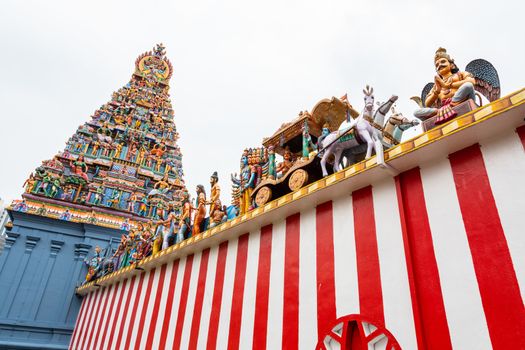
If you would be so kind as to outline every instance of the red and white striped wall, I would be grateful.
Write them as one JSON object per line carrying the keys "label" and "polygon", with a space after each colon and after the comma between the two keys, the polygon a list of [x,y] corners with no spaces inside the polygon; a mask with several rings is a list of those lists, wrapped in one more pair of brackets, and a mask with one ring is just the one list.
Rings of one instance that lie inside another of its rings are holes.
{"label": "red and white striped wall", "polygon": [[[346,195],[286,217],[260,229],[97,290],[85,296],[70,345],[71,349],[311,349],[324,342],[340,317],[358,315],[377,327],[385,327],[402,349],[525,349],[525,314],[523,300],[525,285],[525,132],[522,128],[429,162]],[[361,349],[356,342],[348,341],[340,348]],[[386,342],[379,341],[371,349],[386,349]]]}

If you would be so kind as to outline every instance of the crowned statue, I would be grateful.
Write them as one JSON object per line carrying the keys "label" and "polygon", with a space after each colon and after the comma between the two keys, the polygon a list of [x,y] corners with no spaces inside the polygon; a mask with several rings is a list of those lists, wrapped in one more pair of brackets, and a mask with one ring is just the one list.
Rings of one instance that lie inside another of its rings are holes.
{"label": "crowned statue", "polygon": [[499,78],[497,72],[490,62],[482,59],[477,59],[472,61],[466,66],[465,71],[461,71],[451,57],[444,48],[440,48],[435,52],[434,62],[436,73],[433,83],[428,83],[424,88],[420,97],[411,98],[418,103],[421,107],[414,112],[414,116],[423,121],[436,116],[435,124],[441,124],[457,116],[457,111],[453,108],[470,99],[474,102],[476,97],[476,90],[484,95],[489,101],[493,101],[498,98],[500,93],[499,82]]}

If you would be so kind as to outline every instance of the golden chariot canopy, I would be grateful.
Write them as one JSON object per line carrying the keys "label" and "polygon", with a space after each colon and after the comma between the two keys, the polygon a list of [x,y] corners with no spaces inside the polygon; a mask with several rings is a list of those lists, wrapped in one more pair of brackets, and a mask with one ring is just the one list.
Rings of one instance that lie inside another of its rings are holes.
{"label": "golden chariot canopy", "polygon": [[308,125],[308,130],[313,142],[317,142],[317,138],[321,135],[322,131],[323,125],[328,124],[328,128],[332,131],[337,130],[342,122],[346,119],[346,111],[349,110],[352,117],[356,118],[359,114],[353,107],[340,99],[333,97],[329,99],[320,100],[314,107],[311,115],[308,111],[300,112],[298,116],[290,122],[284,123],[280,127],[271,137],[263,139],[263,146],[267,148],[272,146],[277,154],[283,155],[286,147],[294,154],[302,152],[302,133],[305,123]]}
{"label": "golden chariot canopy", "polygon": [[331,99],[324,99],[320,101],[316,104],[312,110],[312,116],[314,121],[322,128],[324,124],[328,124],[328,128],[332,131],[337,130],[341,124],[346,118],[346,111],[349,110],[350,114],[353,118],[357,118],[359,116],[359,112],[357,111],[349,104],[336,97],[332,97]]}

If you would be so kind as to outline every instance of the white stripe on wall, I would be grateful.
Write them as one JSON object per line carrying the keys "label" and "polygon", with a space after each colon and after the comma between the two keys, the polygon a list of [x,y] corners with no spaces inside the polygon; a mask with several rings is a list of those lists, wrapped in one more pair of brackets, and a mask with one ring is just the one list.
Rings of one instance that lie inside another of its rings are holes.
{"label": "white stripe on wall", "polygon": [[243,303],[240,333],[239,346],[240,349],[248,349],[252,348],[253,330],[254,325],[255,307],[257,280],[257,275],[259,258],[260,238],[261,236],[260,229],[249,234],[246,270],[244,290]]}
{"label": "white stripe on wall", "polygon": [[450,163],[446,158],[421,167],[421,174],[426,205],[434,246],[446,312],[453,349],[485,349],[491,344],[486,323],[469,246],[460,210]]}
{"label": "white stripe on wall", "polygon": [[279,221],[272,226],[272,241],[270,265],[269,288],[267,331],[267,349],[280,349],[282,345],[283,311],[284,281],[284,254],[285,248],[286,226],[285,221]]}
{"label": "white stripe on wall", "polygon": [[359,313],[359,300],[355,242],[352,197],[349,195],[333,202],[333,219],[334,241],[334,263],[336,304],[337,318],[347,315]]}
{"label": "white stripe on wall", "polygon": [[299,349],[313,349],[317,342],[317,298],[316,275],[316,208],[301,212],[300,217],[300,233],[299,282]]}
{"label": "white stripe on wall", "polygon": [[187,304],[185,313],[185,317],[182,331],[181,340],[181,345],[180,349],[187,349],[189,345],[189,336],[191,329],[191,325],[193,317],[194,306],[195,302],[195,296],[197,287],[198,277],[200,269],[200,264],[202,257],[202,252],[194,254],[193,264],[191,272]]}
{"label": "white stripe on wall", "polygon": [[380,270],[384,314],[386,327],[396,337],[402,349],[416,349],[417,345],[407,270],[402,232],[394,179],[388,179],[372,186],[374,211]]}
{"label": "white stripe on wall", "polygon": [[173,262],[168,262],[166,270],[164,282],[163,286],[158,287],[163,289],[160,302],[156,326],[152,343],[152,349],[158,349],[160,342],[160,337],[162,332],[163,322],[166,310],[167,298],[169,290],[169,286],[171,281],[171,276],[173,269]]}
{"label": "white stripe on wall", "polygon": [[224,283],[219,322],[217,337],[217,349],[227,349],[228,345],[229,327],[233,292],[233,288],[236,264],[238,243],[238,238],[233,240],[229,241],[225,270]]}
{"label": "white stripe on wall", "polygon": [[171,349],[174,341],[177,320],[182,288],[185,267],[187,261],[187,257],[180,259],[179,266],[177,276],[177,280],[173,300],[173,304],[171,310],[170,326],[169,327],[165,345],[167,349]]}
{"label": "white stripe on wall", "polygon": [[214,285],[216,272],[216,268],[218,256],[218,246],[214,246],[216,247],[211,248],[209,257],[207,274],[206,279],[205,291],[203,299],[203,304],[199,330],[197,348],[200,349],[205,349],[207,343],[211,311],[214,289]]}

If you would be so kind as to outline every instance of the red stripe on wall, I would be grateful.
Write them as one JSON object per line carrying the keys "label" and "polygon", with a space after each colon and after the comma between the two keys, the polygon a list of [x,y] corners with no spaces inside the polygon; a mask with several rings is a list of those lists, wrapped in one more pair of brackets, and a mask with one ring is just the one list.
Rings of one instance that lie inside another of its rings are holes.
{"label": "red stripe on wall", "polygon": [[158,316],[162,294],[164,288],[165,272],[166,274],[167,264],[163,264],[161,268],[158,282],[156,286],[156,291],[153,308],[151,321],[147,326],[149,329],[145,346],[146,349],[152,349],[153,338],[155,333]]}
{"label": "red stripe on wall", "polygon": [[179,260],[173,261],[173,266],[172,271],[170,277],[170,283],[167,297],[165,310],[164,317],[160,339],[159,349],[165,349],[166,341],[167,336],[171,317],[171,313],[174,297],[174,293],[176,285],[177,277],[179,266]]}
{"label": "red stripe on wall", "polygon": [[[131,343],[131,338],[134,333],[133,332],[134,325],[140,298],[142,293],[142,289],[143,283],[145,277],[145,273],[141,273],[139,281],[137,287],[136,295],[132,311],[130,318],[128,330],[127,329],[126,342],[124,348],[125,349],[129,349],[130,341]],[[111,348],[111,344],[108,348],[109,349]]]}
{"label": "red stripe on wall", "polygon": [[415,326],[418,342],[422,349],[436,349],[443,350],[452,349],[449,330],[444,305],[438,269],[433,246],[432,236],[429,224],[420,172],[418,168],[414,168],[399,175],[396,180],[399,184],[397,193],[400,203],[399,210],[404,210],[400,217],[404,221],[403,228],[403,238],[405,242],[405,253],[408,270],[413,272],[409,276],[410,285],[413,286],[412,297],[418,307],[413,309],[415,321],[419,319],[419,324]]}
{"label": "red stripe on wall", "polygon": [[317,311],[318,337],[321,337],[329,331],[328,327],[337,319],[336,312],[335,279],[334,254],[333,225],[333,217],[332,202],[330,201],[316,207],[316,266],[317,288]]}
{"label": "red stripe on wall", "polygon": [[[100,318],[97,322],[98,326],[96,334],[93,345],[96,347],[99,338],[101,334],[102,324],[104,320],[107,316],[105,318],[105,316],[107,309],[107,305],[110,298],[110,296],[114,286],[110,285],[108,289],[106,290],[105,294],[106,294],[104,302],[102,308],[102,313]],[[89,349],[89,345],[88,343],[88,347]]]}
{"label": "red stripe on wall", "polygon": [[523,146],[525,149],[525,125],[517,128],[516,131],[518,133],[518,137],[519,136]]}
{"label": "red stripe on wall", "polygon": [[100,296],[98,305],[95,311],[94,317],[91,323],[92,325],[91,329],[89,333],[88,340],[86,347],[87,349],[91,349],[91,344],[93,340],[95,330],[99,324],[99,320],[98,319],[100,311],[101,309],[102,311],[102,306],[107,299],[107,288],[104,287],[99,290]]}
{"label": "red stripe on wall", "polygon": [[236,265],[234,279],[232,302],[231,308],[230,319],[228,343],[228,349],[238,349],[239,347],[240,332],[241,328],[244,293],[248,247],[248,242],[249,234],[247,233],[239,237],[238,242]]}
{"label": "red stripe on wall", "polygon": [[[121,288],[119,296],[117,301],[117,305],[114,318],[112,324],[110,328],[106,326],[109,332],[108,349],[111,349],[113,342],[117,321],[120,315],[120,311],[122,304],[124,293],[126,289],[130,282],[129,278],[121,284]],[[129,293],[129,289],[128,287],[128,291]]]}
{"label": "red stripe on wall", "polygon": [[298,213],[286,218],[286,224],[285,251],[284,268],[285,273],[284,278],[283,322],[282,345],[283,349],[298,349],[298,338],[299,332],[298,328],[299,320],[299,272],[300,242],[300,214]]}
{"label": "red stripe on wall", "polygon": [[174,341],[172,349],[178,349],[180,348],[182,333],[184,322],[188,296],[189,292],[189,287],[192,270],[193,264],[193,260],[194,256],[190,254],[186,259],[185,269],[183,279],[180,302],[179,305],[177,321],[176,325]]}
{"label": "red stripe on wall", "polygon": [[[115,348],[116,349],[120,349],[120,347],[123,337],[123,333],[126,321],[129,308],[130,301],[133,294],[133,289],[135,284],[136,278],[136,276],[133,276],[130,281],[130,283],[127,294],[126,295],[126,301],[124,305],[124,310],[121,324],[120,325],[118,332],[116,335],[117,342]],[[104,344],[104,340],[103,339],[102,344],[103,345]],[[131,324],[128,326],[131,327]]]}
{"label": "red stripe on wall", "polygon": [[100,347],[103,347],[108,331],[110,321],[113,314],[113,311],[117,294],[119,291],[119,285],[122,289],[123,285],[120,284],[120,282],[117,282],[116,286],[115,284],[115,289],[113,294],[111,300],[108,312],[106,325],[105,325],[101,341],[102,346]]}
{"label": "red stripe on wall", "polygon": [[384,325],[384,318],[382,290],[375,221],[373,201],[372,187],[368,186],[352,193],[353,212],[354,220],[354,229],[356,249],[356,255],[360,309],[360,313],[364,316],[376,322],[380,325]]}
{"label": "red stripe on wall", "polygon": [[272,239],[272,225],[268,225],[261,228],[258,268],[257,277],[256,296],[255,305],[254,328],[252,349],[257,350],[262,349],[260,350],[266,349],[267,336],[268,316],[269,294],[271,261]]}
{"label": "red stripe on wall", "polygon": [[139,320],[139,326],[137,332],[137,336],[135,341],[135,345],[134,349],[139,350],[140,348],[142,335],[143,333],[145,320],[150,299],[153,282],[155,276],[156,268],[154,268],[149,271],[149,277],[145,295],[143,305],[141,312],[141,316]]}
{"label": "red stripe on wall", "polygon": [[92,293],[87,295],[84,299],[82,303],[81,310],[79,315],[80,315],[77,319],[77,323],[79,324],[75,327],[71,342],[70,347],[71,348],[75,349],[77,345],[80,334],[82,333],[85,322],[86,315],[88,314],[88,310],[90,309],[92,298],[94,293]]}
{"label": "red stripe on wall", "polygon": [[197,349],[198,337],[201,319],[202,310],[204,294],[206,285],[206,281],[210,249],[205,249],[202,253],[201,259],[196,293],[190,334],[189,343],[188,349],[193,350]]}
{"label": "red stripe on wall", "polygon": [[396,192],[401,226],[403,237],[404,250],[407,269],[407,273],[411,298],[411,302],[413,313],[417,344],[418,349],[423,349],[425,348],[423,336],[423,329],[420,309],[417,300],[417,295],[415,281],[415,276],[414,267],[412,263],[413,260],[410,248],[407,231],[406,209],[404,208],[403,199],[401,188],[401,183],[399,177],[395,177]]}
{"label": "red stripe on wall", "polygon": [[525,311],[516,275],[505,236],[487,174],[480,148],[477,144],[452,154],[449,156],[462,215],[472,256],[473,262],[493,349],[525,348]]}
{"label": "red stripe on wall", "polygon": [[88,337],[88,333],[90,328],[93,324],[93,321],[94,315],[99,306],[99,303],[102,296],[101,290],[99,288],[96,292],[96,294],[95,299],[92,307],[88,315],[87,323],[83,332],[80,339],[79,348],[83,349],[85,344]]}
{"label": "red stripe on wall", "polygon": [[214,290],[208,332],[207,344],[206,349],[209,350],[215,350],[216,346],[218,329],[222,298],[225,272],[225,266],[227,254],[228,241],[227,241],[220,244],[218,252],[218,256],[214,286]]}

